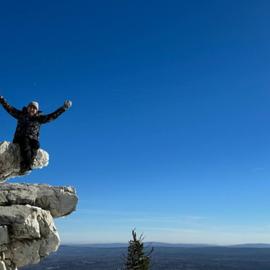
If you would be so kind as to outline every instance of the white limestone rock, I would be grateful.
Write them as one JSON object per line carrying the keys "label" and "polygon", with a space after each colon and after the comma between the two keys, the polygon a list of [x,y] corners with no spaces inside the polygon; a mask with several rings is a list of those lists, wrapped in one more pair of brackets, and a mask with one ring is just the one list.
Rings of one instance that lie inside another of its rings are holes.
{"label": "white limestone rock", "polygon": [[4,244],[7,244],[9,242],[8,231],[7,226],[0,226],[0,246]]}
{"label": "white limestone rock", "polygon": [[4,224],[9,227],[11,241],[8,246],[8,251],[6,252],[6,257],[12,261],[17,267],[19,267],[34,263],[38,263],[40,259],[48,255],[52,252],[57,250],[60,243],[60,239],[57,231],[55,227],[53,219],[49,211],[45,211],[40,208],[28,205],[14,205],[10,206],[0,206],[0,224]]}
{"label": "white limestone rock", "polygon": [[0,206],[19,204],[22,205],[28,204],[30,205],[39,207],[45,210],[49,210],[52,216],[55,217],[65,216],[69,214],[75,210],[77,203],[78,199],[75,192],[74,188],[70,187],[52,186],[44,184],[8,183],[0,184]]}
{"label": "white limestone rock", "polygon": [[[15,144],[10,142],[4,141],[0,143],[0,183],[12,178],[19,176],[21,176],[20,173],[20,163],[21,161],[19,145]],[[41,149],[38,149],[37,156],[35,160],[34,161],[33,168],[35,169],[42,168],[48,165],[49,161],[49,154],[45,151]]]}
{"label": "white limestone rock", "polygon": [[0,270],[6,270],[6,267],[4,261],[0,261]]}
{"label": "white limestone rock", "polygon": [[78,200],[74,189],[70,187],[55,187],[47,185],[15,184],[4,183],[0,185],[0,267],[5,270],[14,270],[20,267],[37,263],[42,259],[58,249],[60,243],[60,239],[54,223],[53,217],[65,216],[75,210]]}

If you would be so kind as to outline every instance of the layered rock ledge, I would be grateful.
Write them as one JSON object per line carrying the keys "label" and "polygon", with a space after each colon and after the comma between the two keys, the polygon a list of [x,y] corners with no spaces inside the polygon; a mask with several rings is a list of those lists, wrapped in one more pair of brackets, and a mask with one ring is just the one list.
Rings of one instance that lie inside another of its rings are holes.
{"label": "layered rock ledge", "polygon": [[[21,176],[20,171],[20,163],[21,161],[19,145],[5,141],[0,143],[0,183],[5,181],[10,178]],[[49,154],[45,151],[41,149],[39,149],[37,153],[37,156],[34,161],[33,168],[34,169],[42,168],[48,165],[49,161]]]}
{"label": "layered rock ledge", "polygon": [[29,184],[14,184],[4,183],[0,185],[0,270],[13,270],[26,265],[37,263],[52,252],[58,249],[60,242],[59,235],[54,224],[54,217],[66,216],[75,210],[78,200],[75,191],[72,187],[56,187],[47,185]]}

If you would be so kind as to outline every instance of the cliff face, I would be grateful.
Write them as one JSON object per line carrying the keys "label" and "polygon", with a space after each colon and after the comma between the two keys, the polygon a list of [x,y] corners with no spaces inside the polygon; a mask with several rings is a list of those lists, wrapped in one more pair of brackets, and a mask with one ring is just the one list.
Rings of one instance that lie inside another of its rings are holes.
{"label": "cliff face", "polygon": [[60,243],[60,239],[53,220],[54,217],[58,217],[65,216],[75,210],[77,202],[77,197],[73,188],[69,187],[55,187],[47,185],[13,184],[4,183],[0,185],[0,270],[5,268],[8,270],[15,269],[29,264],[38,263],[40,259],[48,255],[52,252],[57,250]]}
{"label": "cliff face", "polygon": [[[32,184],[2,183],[8,179],[19,175],[20,153],[17,145],[6,142],[0,143],[0,270],[13,270],[26,265],[37,263],[43,258],[58,249],[60,242],[59,235],[54,224],[54,218],[66,216],[75,211],[78,199],[73,187],[59,187],[42,184]],[[40,168],[48,164],[48,155],[44,150],[40,150],[35,162],[34,168]]]}

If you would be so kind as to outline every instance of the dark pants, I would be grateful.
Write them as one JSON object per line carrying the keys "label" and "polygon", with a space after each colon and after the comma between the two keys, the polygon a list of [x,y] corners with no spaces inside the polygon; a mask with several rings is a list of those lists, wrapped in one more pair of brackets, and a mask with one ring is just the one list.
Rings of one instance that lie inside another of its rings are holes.
{"label": "dark pants", "polygon": [[21,156],[22,159],[21,166],[25,167],[30,169],[37,154],[37,150],[39,149],[40,145],[38,141],[27,137],[21,137],[19,138],[14,138],[13,143],[15,143],[19,144],[20,148]]}

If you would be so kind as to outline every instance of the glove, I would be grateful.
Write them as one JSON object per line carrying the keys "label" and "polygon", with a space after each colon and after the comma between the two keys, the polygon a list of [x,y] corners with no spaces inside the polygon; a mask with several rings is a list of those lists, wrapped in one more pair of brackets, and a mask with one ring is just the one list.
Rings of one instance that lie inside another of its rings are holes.
{"label": "glove", "polygon": [[72,102],[70,100],[66,100],[64,103],[64,107],[66,110],[70,108],[72,106]]}

